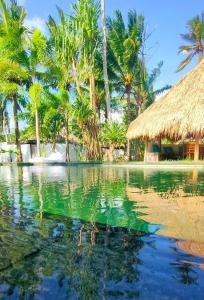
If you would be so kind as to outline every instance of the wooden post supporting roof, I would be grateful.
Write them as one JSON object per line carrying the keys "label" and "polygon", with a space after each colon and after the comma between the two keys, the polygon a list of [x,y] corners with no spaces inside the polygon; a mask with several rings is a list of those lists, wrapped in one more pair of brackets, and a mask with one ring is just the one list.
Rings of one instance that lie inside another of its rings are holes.
{"label": "wooden post supporting roof", "polygon": [[148,144],[148,141],[146,140],[144,141],[145,145],[144,156],[144,162],[148,161],[147,160]]}
{"label": "wooden post supporting roof", "polygon": [[195,144],[194,157],[194,161],[198,161],[199,159],[199,148],[200,138],[200,134],[196,134],[195,139]]}

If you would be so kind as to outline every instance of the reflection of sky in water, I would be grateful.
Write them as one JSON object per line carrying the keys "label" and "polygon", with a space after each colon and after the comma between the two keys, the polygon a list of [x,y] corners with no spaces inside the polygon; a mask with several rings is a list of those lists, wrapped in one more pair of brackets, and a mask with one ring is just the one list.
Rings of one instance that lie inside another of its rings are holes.
{"label": "reflection of sky in water", "polygon": [[148,231],[151,233],[155,233],[160,229],[164,227],[165,226],[160,225],[156,225],[150,224],[148,226]]}

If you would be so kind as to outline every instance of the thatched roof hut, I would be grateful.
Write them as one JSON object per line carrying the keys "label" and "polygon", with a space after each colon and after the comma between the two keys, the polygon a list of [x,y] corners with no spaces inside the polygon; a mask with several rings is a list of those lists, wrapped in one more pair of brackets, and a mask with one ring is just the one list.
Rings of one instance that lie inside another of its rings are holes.
{"label": "thatched roof hut", "polygon": [[129,140],[133,139],[154,140],[162,137],[166,137],[174,140],[183,139],[190,136],[194,137],[199,141],[200,137],[204,136],[204,61],[199,64],[187,74],[173,87],[163,96],[159,100],[155,102],[135,120],[130,124],[127,135]]}
{"label": "thatched roof hut", "polygon": [[199,65],[192,70],[186,75],[173,87],[163,96],[159,100],[155,102],[135,120],[130,124],[127,135],[128,139],[142,138],[152,139],[158,138],[160,136],[168,137],[173,139],[184,138],[190,135],[194,136],[198,133],[204,136],[204,60]]}

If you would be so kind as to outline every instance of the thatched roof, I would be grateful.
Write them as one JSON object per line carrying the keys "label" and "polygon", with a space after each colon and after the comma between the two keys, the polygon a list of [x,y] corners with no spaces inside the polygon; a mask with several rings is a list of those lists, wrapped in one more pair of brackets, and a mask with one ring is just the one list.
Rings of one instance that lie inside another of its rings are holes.
{"label": "thatched roof", "polygon": [[159,100],[155,102],[135,120],[130,124],[127,135],[128,139],[134,139],[139,138],[153,140],[159,137],[167,137],[171,139],[183,139],[189,136],[194,136],[197,134],[204,136],[204,61],[203,61],[187,74],[172,88],[163,96]]}

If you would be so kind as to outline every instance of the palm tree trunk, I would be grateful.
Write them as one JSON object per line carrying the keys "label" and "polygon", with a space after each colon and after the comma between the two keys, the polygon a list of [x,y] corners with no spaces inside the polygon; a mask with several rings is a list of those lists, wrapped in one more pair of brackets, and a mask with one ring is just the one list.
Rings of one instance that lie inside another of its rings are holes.
{"label": "palm tree trunk", "polygon": [[90,79],[90,100],[92,108],[96,111],[96,101],[95,86],[95,80],[93,72],[91,72]]}
{"label": "palm tree trunk", "polygon": [[4,125],[3,127],[4,121],[4,109],[2,108],[0,108],[0,132],[3,133],[3,131]]}
{"label": "palm tree trunk", "polygon": [[141,106],[139,106],[138,109],[137,115],[138,117],[141,113]]}
{"label": "palm tree trunk", "polygon": [[144,157],[144,162],[147,162],[147,158],[148,148],[148,142],[149,141],[145,140],[145,144]]}
{"label": "palm tree trunk", "polygon": [[105,0],[101,0],[101,7],[102,25],[103,44],[103,68],[104,78],[105,88],[106,106],[106,112],[107,120],[109,120],[111,119],[110,108],[110,95],[109,84],[107,66],[107,47],[106,30],[106,26],[105,7]]}
{"label": "palm tree trunk", "polygon": [[129,125],[131,121],[131,117],[130,106],[130,92],[128,89],[127,94],[127,110],[128,124]]}
{"label": "palm tree trunk", "polygon": [[[87,139],[87,144],[86,142],[87,148],[87,156],[88,160],[100,160],[101,156],[101,153],[99,139],[99,131],[97,122],[97,118],[95,117],[93,121],[87,127],[87,132],[85,135]],[[90,100],[91,106],[95,113],[97,113],[96,98],[96,94],[95,79],[94,75],[93,70],[91,70],[90,79]]]}
{"label": "palm tree trunk", "polygon": [[36,134],[37,150],[37,156],[39,157],[41,156],[40,141],[40,134],[39,127],[39,123],[38,110],[36,105],[35,112],[35,121],[36,127],[35,125],[36,129]]}
{"label": "palm tree trunk", "polygon": [[20,141],[20,137],[19,126],[17,112],[17,96],[15,93],[12,98],[13,108],[14,123],[15,133],[15,138],[17,150],[18,151],[17,156],[17,162],[22,162],[22,155]]}
{"label": "palm tree trunk", "polygon": [[[127,93],[127,112],[128,122],[128,126],[129,126],[131,119],[130,104],[130,90],[128,90]],[[129,139],[128,138],[127,145],[127,155],[129,162],[131,159],[131,143]]]}
{"label": "palm tree trunk", "polygon": [[[37,104],[35,104],[35,129],[36,135],[37,151],[37,157],[41,157],[40,141],[40,136],[39,121],[38,111]],[[32,78],[32,84],[34,85],[36,81],[35,75],[33,75]]]}
{"label": "palm tree trunk", "polygon": [[76,85],[76,89],[79,96],[81,95],[80,85],[79,82],[77,72],[78,71],[77,68],[76,63],[77,62],[73,61],[72,66],[73,66],[74,76],[74,80]]}

